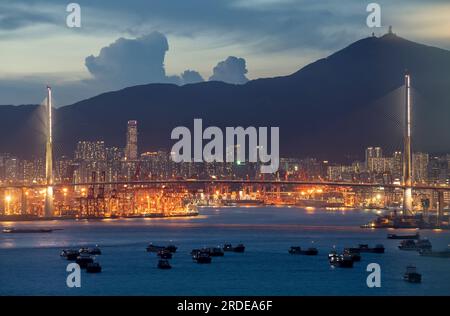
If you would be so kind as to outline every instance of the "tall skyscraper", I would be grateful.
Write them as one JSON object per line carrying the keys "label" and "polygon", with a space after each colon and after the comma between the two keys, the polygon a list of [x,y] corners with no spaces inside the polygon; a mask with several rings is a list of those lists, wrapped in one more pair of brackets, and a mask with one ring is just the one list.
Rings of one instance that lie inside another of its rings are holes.
{"label": "tall skyscraper", "polygon": [[127,135],[126,143],[125,156],[126,160],[137,160],[138,156],[138,152],[137,137],[138,137],[137,122],[136,120],[130,120],[129,122],[128,120]]}
{"label": "tall skyscraper", "polygon": [[418,152],[413,154],[413,178],[415,182],[424,182],[428,180],[428,175],[429,155],[426,153],[420,153]]}
{"label": "tall skyscraper", "polygon": [[394,178],[394,179],[401,180],[403,175],[403,153],[399,151],[395,151],[393,155],[393,165],[392,174]]}
{"label": "tall skyscraper", "polygon": [[382,165],[384,166],[384,164],[382,150],[380,147],[368,147],[366,150],[365,156],[366,160],[366,169],[372,172],[377,171],[378,171],[384,168],[385,167],[381,167]]}

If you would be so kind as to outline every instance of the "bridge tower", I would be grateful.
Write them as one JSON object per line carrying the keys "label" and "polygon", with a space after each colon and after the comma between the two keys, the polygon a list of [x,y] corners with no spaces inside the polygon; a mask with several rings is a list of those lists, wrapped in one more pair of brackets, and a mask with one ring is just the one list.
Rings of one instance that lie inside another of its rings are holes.
{"label": "bridge tower", "polygon": [[47,124],[47,129],[46,133],[47,138],[46,143],[46,183],[47,187],[46,189],[45,204],[45,208],[44,212],[46,217],[51,217],[54,215],[53,210],[53,156],[52,133],[52,92],[51,87],[48,86],[47,89],[46,112]]}
{"label": "bridge tower", "polygon": [[404,141],[403,168],[403,183],[405,187],[404,191],[403,208],[405,214],[411,214],[413,210],[412,203],[412,163],[411,134],[411,78],[408,72],[405,75],[405,118]]}

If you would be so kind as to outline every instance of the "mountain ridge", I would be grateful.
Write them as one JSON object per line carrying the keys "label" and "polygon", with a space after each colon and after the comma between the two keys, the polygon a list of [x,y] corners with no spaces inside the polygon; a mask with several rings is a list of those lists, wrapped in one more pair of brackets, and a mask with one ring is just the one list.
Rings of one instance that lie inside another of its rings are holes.
{"label": "mountain ridge", "polygon": [[[77,140],[102,139],[108,144],[123,147],[125,142],[126,121],[133,118],[139,121],[140,138],[139,145],[141,151],[171,148],[170,133],[174,127],[182,125],[190,127],[194,118],[203,118],[204,125],[229,126],[280,126],[280,149],[283,156],[313,156],[336,159],[348,155],[361,157],[366,146],[379,145],[392,149],[401,144],[401,129],[398,125],[402,111],[401,91],[397,89],[402,86],[406,68],[412,73],[413,86],[420,92],[414,103],[416,113],[414,146],[418,150],[434,152],[441,151],[450,151],[450,139],[441,135],[450,135],[450,131],[446,117],[450,117],[450,91],[450,51],[410,41],[393,34],[388,34],[380,37],[367,37],[353,43],[331,55],[313,62],[286,76],[255,79],[241,85],[233,85],[221,82],[206,82],[181,86],[169,84],[151,84],[135,86],[109,92],[56,109],[55,142],[59,144],[61,153],[71,154]],[[23,106],[13,109],[0,105],[0,133],[10,132],[12,136],[10,141],[0,140],[0,148],[21,155],[29,155],[36,147],[29,144],[21,149],[16,145],[29,142],[30,125],[20,129],[20,120],[30,120],[33,106]],[[390,115],[397,118],[389,122]],[[384,100],[391,94],[390,100]]]}

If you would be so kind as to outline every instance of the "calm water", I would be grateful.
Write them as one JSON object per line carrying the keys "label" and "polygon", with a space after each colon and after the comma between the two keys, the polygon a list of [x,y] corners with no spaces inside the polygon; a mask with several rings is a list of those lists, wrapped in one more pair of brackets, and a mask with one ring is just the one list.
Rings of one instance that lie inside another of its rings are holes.
{"label": "calm water", "polygon": [[[403,252],[397,249],[398,241],[386,239],[387,230],[360,230],[359,225],[367,222],[375,216],[371,211],[328,211],[322,210],[308,211],[297,208],[264,207],[260,208],[208,208],[200,210],[201,215],[195,218],[82,221],[59,221],[32,223],[1,223],[2,226],[29,227],[51,227],[64,229],[50,234],[0,234],[0,295],[437,295],[450,295],[450,259],[420,257],[416,252]],[[68,262],[58,256],[62,248],[98,244],[104,253],[97,257],[103,268],[102,274],[87,274],[82,272],[82,288],[66,288],[66,266]],[[362,261],[352,269],[333,269],[328,265],[327,254],[334,244],[339,249],[359,243],[383,243],[386,248],[386,254],[363,254]],[[245,254],[226,253],[224,257],[214,258],[212,265],[200,265],[193,262],[189,253],[193,248],[221,245],[226,242],[246,244]],[[175,243],[179,248],[171,262],[174,269],[162,271],[156,268],[157,260],[156,255],[147,253],[144,248],[150,242],[161,244]],[[366,287],[366,267],[370,262],[380,263],[382,271],[382,288],[370,289]],[[444,249],[450,242],[450,232],[440,231],[422,231],[422,235],[430,239],[435,249]],[[407,264],[415,264],[423,276],[423,284],[408,284],[401,279]],[[309,247],[313,241],[320,254],[314,257],[288,255],[287,250],[292,245]]]}

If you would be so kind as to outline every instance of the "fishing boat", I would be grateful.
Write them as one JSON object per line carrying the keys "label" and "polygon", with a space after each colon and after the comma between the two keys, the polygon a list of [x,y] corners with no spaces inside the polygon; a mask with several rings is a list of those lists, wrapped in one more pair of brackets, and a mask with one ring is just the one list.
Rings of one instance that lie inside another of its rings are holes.
{"label": "fishing boat", "polygon": [[291,254],[308,255],[312,256],[318,254],[318,252],[317,248],[315,248],[311,247],[305,250],[302,250],[301,247],[295,246],[293,246],[287,251]]}
{"label": "fishing boat", "polygon": [[345,254],[341,255],[336,254],[329,256],[329,259],[330,265],[337,267],[346,268],[353,268],[354,261],[353,260],[351,256]]}
{"label": "fishing boat", "polygon": [[416,240],[420,239],[420,234],[418,233],[411,235],[402,235],[392,234],[388,234],[387,238],[389,239],[402,240]]}
{"label": "fishing boat", "polygon": [[82,254],[82,253],[92,255],[101,255],[101,251],[99,247],[97,246],[93,247],[84,247],[79,249],[79,253]]}
{"label": "fishing boat", "polygon": [[418,251],[421,256],[431,257],[446,258],[450,258],[450,249],[448,249],[441,251],[434,251],[430,249],[422,249]]}
{"label": "fishing boat", "polygon": [[77,257],[76,262],[82,269],[87,268],[87,265],[94,262],[94,261],[91,255],[85,254],[81,254]]}
{"label": "fishing boat", "polygon": [[383,245],[379,244],[372,248],[370,247],[366,244],[360,244],[358,247],[354,248],[348,248],[348,250],[354,253],[362,253],[360,252],[369,253],[384,253],[385,251],[385,249]]}
{"label": "fishing boat", "polygon": [[15,233],[49,233],[53,232],[53,229],[25,229],[13,228],[9,227],[3,229],[3,233],[10,233],[8,234]]}
{"label": "fishing boat", "polygon": [[361,261],[361,256],[359,251],[352,251],[352,249],[350,248],[345,248],[343,253],[351,257],[354,262],[358,262]]}
{"label": "fishing boat", "polygon": [[97,262],[91,262],[93,263],[88,263],[86,267],[86,272],[89,273],[99,273],[103,270],[102,269],[101,265]]}
{"label": "fishing boat", "polygon": [[235,247],[234,247],[230,244],[224,244],[223,249],[223,251],[235,252],[239,253],[243,253],[245,250],[245,246],[243,244],[239,244]]}
{"label": "fishing boat", "polygon": [[160,251],[156,254],[162,259],[172,259],[172,253],[166,249]]}
{"label": "fishing boat", "polygon": [[157,267],[160,269],[170,269],[172,268],[168,260],[166,260],[162,259],[164,260],[159,260],[158,263]]}
{"label": "fishing boat", "polygon": [[79,251],[74,249],[63,249],[60,254],[61,257],[65,258],[70,261],[75,261],[79,255]]}
{"label": "fishing boat", "polygon": [[206,252],[203,250],[194,249],[192,252],[192,259],[198,263],[203,264],[207,263],[205,264],[211,263],[212,259],[209,253],[210,252]]}
{"label": "fishing boat", "polygon": [[417,270],[415,266],[408,266],[405,273],[404,274],[403,279],[408,282],[411,283],[421,283],[422,279],[422,275],[421,274],[417,272]]}
{"label": "fishing boat", "polygon": [[147,249],[146,247],[147,252],[153,252],[158,253],[158,252],[163,250],[167,247],[154,245],[151,243],[147,246]]}

